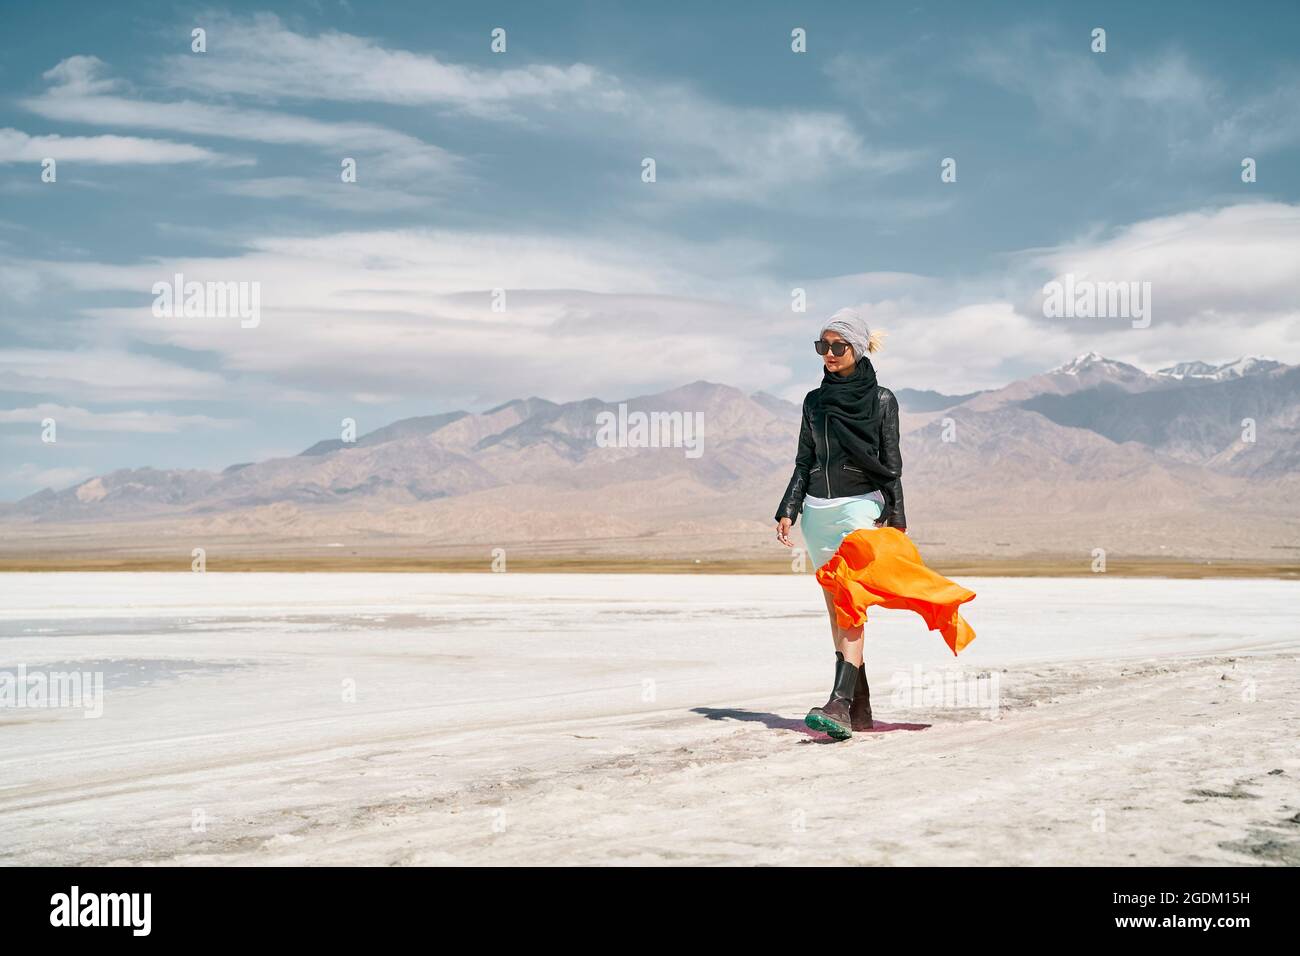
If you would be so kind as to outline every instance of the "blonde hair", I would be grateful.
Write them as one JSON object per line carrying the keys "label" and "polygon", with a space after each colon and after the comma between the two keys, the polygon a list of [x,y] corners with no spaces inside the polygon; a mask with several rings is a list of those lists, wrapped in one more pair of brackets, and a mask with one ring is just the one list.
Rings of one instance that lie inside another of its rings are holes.
{"label": "blonde hair", "polygon": [[886,330],[874,328],[869,331],[868,353],[876,353],[884,349],[884,338],[889,334]]}

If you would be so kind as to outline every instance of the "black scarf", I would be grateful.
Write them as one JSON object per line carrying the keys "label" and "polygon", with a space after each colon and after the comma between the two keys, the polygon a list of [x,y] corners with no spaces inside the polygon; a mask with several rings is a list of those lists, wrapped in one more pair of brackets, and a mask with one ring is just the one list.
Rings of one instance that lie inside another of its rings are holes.
{"label": "black scarf", "polygon": [[826,369],[819,391],[819,403],[827,418],[827,428],[833,430],[840,446],[851,460],[884,483],[899,478],[900,474],[885,467],[879,460],[881,414],[876,371],[869,358],[858,357],[849,376],[840,376]]}

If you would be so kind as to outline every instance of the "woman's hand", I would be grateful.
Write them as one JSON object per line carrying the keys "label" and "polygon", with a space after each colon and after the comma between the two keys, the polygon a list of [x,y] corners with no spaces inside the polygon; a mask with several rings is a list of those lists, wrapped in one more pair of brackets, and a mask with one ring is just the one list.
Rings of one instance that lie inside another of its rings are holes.
{"label": "woman's hand", "polygon": [[793,543],[790,538],[789,533],[792,523],[791,518],[783,518],[777,523],[776,533],[778,541],[788,547],[793,547]]}

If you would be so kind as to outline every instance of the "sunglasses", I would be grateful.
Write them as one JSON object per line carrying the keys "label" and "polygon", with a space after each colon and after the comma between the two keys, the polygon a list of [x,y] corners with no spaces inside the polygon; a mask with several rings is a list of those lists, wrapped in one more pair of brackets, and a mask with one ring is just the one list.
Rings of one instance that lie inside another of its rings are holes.
{"label": "sunglasses", "polygon": [[814,343],[817,354],[824,356],[829,350],[837,357],[843,356],[850,347],[849,343],[843,341],[829,342],[823,339],[819,339]]}

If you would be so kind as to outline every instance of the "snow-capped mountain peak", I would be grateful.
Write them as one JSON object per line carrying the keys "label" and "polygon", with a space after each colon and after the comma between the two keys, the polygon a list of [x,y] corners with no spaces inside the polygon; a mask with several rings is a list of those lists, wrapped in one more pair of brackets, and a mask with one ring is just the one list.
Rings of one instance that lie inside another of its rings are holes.
{"label": "snow-capped mountain peak", "polygon": [[1200,361],[1183,362],[1157,370],[1157,375],[1175,379],[1200,379],[1218,381],[1243,377],[1248,375],[1264,373],[1280,367],[1282,363],[1273,360],[1251,356],[1239,358],[1233,361],[1216,366]]}
{"label": "snow-capped mountain peak", "polygon": [[1129,374],[1136,373],[1145,374],[1142,370],[1126,363],[1106,358],[1095,351],[1089,351],[1076,356],[1068,362],[1049,370],[1049,374],[1055,374],[1078,375],[1083,372],[1088,371],[1109,372]]}

